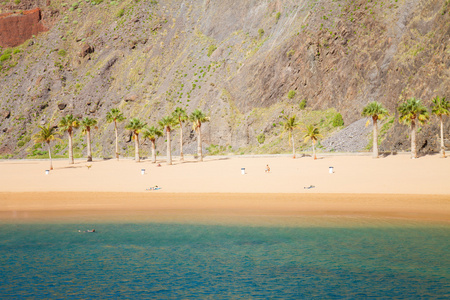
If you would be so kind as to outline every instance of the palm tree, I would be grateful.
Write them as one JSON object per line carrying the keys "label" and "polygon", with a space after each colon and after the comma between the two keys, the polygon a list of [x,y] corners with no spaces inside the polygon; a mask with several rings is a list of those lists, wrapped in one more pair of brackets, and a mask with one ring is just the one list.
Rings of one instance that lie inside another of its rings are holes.
{"label": "palm tree", "polygon": [[188,120],[188,117],[186,113],[182,108],[178,107],[177,107],[173,113],[172,112],[172,116],[177,120],[177,125],[180,125],[180,161],[184,161],[183,146],[183,130],[182,123],[183,123]]}
{"label": "palm tree", "polygon": [[443,115],[450,115],[450,104],[445,98],[445,97],[441,98],[438,96],[431,100],[433,101],[432,114],[433,114],[439,117],[440,121],[440,128],[441,144],[440,149],[441,157],[445,158],[444,134],[443,131]]}
{"label": "palm tree", "polygon": [[318,159],[317,158],[315,152],[315,145],[318,139],[319,138],[323,136],[319,133],[319,129],[318,128],[313,126],[314,125],[309,125],[307,126],[306,126],[304,138],[305,143],[309,141],[307,140],[311,140],[312,143],[313,155],[314,160]]}
{"label": "palm tree", "polygon": [[[361,114],[362,116],[367,117],[371,117],[373,122],[373,155],[374,159],[379,157],[378,144],[378,132],[377,121],[380,120],[389,115],[389,113],[385,107],[380,103],[376,101],[373,101],[368,104],[363,110]],[[370,120],[369,118],[368,123]]]}
{"label": "palm tree", "polygon": [[118,134],[117,123],[119,123],[125,120],[125,118],[118,108],[114,108],[109,112],[107,113],[106,118],[108,123],[114,122],[115,134],[116,139],[115,146],[115,154],[118,161],[119,159],[119,153],[118,138]]}
{"label": "palm tree", "polygon": [[402,122],[411,126],[411,158],[413,159],[417,158],[416,141],[416,120],[421,124],[425,124],[429,117],[429,113],[426,107],[422,104],[420,99],[417,99],[413,97],[401,104],[398,108],[400,114],[399,119],[400,124]]}
{"label": "palm tree", "polygon": [[40,129],[40,131],[32,136],[35,143],[40,143],[44,142],[47,143],[50,162],[50,170],[53,170],[52,160],[51,151],[51,141],[59,139],[55,136],[60,134],[58,133],[60,132],[56,132],[56,127],[49,124],[46,126],[38,126]]}
{"label": "palm tree", "polygon": [[135,140],[135,160],[136,162],[140,162],[139,148],[139,133],[146,125],[147,124],[141,121],[137,118],[132,118],[129,123],[125,126],[125,129],[132,131],[134,140]]}
{"label": "palm tree", "polygon": [[197,109],[191,113],[189,119],[193,124],[193,128],[198,134],[198,139],[197,137],[198,143],[198,149],[197,147],[198,159],[203,162],[202,150],[202,146],[201,127],[202,123],[209,122],[211,117],[207,117],[201,110]]}
{"label": "palm tree", "polygon": [[165,117],[164,117],[158,122],[161,127],[166,131],[167,145],[167,163],[168,165],[172,165],[171,146],[171,139],[170,134],[172,130],[173,129],[171,128],[177,124],[177,120],[172,117],[174,116],[167,116]]}
{"label": "palm tree", "polygon": [[73,145],[72,141],[73,137],[73,133],[74,129],[79,127],[80,124],[78,118],[76,118],[71,114],[66,116],[61,119],[58,126],[59,126],[62,132],[66,131],[68,132],[69,142],[69,162],[70,164],[74,164],[73,151]]}
{"label": "palm tree", "polygon": [[86,134],[87,150],[87,160],[88,162],[92,161],[91,143],[91,139],[90,134],[91,128],[97,125],[97,120],[86,117],[81,121],[82,133],[85,134]]}
{"label": "palm tree", "polygon": [[296,115],[295,115],[291,117],[286,116],[284,117],[285,121],[284,123],[283,121],[284,131],[288,132],[289,145],[293,147],[293,156],[294,160],[296,158],[295,147],[293,132],[293,130],[299,126],[299,124],[300,123],[296,122]]}
{"label": "palm tree", "polygon": [[153,126],[149,128],[147,127],[146,127],[143,132],[143,138],[146,139],[150,140],[152,144],[152,163],[156,163],[156,155],[155,148],[156,150],[155,142],[157,137],[161,137],[163,134],[161,130]]}

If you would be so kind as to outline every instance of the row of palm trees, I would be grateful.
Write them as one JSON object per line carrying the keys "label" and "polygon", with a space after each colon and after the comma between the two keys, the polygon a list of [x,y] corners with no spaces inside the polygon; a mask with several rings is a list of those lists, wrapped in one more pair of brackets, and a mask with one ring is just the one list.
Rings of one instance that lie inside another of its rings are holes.
{"label": "row of palm trees", "polygon": [[[163,131],[166,131],[167,154],[167,164],[172,165],[171,144],[171,133],[175,127],[179,126],[180,130],[180,160],[184,162],[183,143],[183,123],[189,120],[192,122],[193,128],[197,133],[198,148],[197,150],[198,160],[203,161],[201,129],[202,123],[208,122],[211,119],[199,109],[194,110],[189,117],[184,109],[177,107],[171,114],[162,118],[158,123],[159,127],[149,126],[144,122],[137,118],[132,118],[125,128],[133,133],[133,138],[135,141],[135,159],[138,163],[140,161],[139,148],[139,135],[142,131],[144,139],[148,139],[152,144],[152,162],[156,162],[155,142],[157,138],[163,135]],[[117,135],[117,126],[115,126],[116,132],[116,156],[118,160]],[[115,119],[120,121],[121,118]]]}
{"label": "row of palm trees", "polygon": [[[411,146],[411,158],[417,158],[416,137],[417,123],[423,125],[431,118],[428,110],[421,100],[413,97],[406,100],[397,108],[399,115],[399,122],[410,126]],[[379,158],[378,143],[378,130],[377,121],[382,119],[389,115],[389,111],[379,102],[373,101],[363,108],[362,115],[363,116],[371,118],[373,122],[373,158]],[[441,157],[445,157],[444,137],[443,128],[443,116],[450,115],[450,103],[443,97],[436,96],[432,101],[431,113],[437,116],[440,121],[440,149]]]}
{"label": "row of palm trees", "polygon": [[[429,120],[430,116],[427,108],[422,103],[420,100],[413,97],[406,100],[398,107],[399,117],[399,122],[410,125],[411,135],[411,158],[417,158],[416,139],[417,123],[424,125]],[[390,115],[389,112],[380,102],[374,101],[363,107],[362,116],[371,118],[373,122],[373,157],[379,158],[378,141],[378,121]],[[441,157],[445,157],[445,153],[443,127],[443,116],[450,115],[450,103],[443,97],[438,96],[431,100],[433,103],[431,112],[440,119],[440,149]],[[285,116],[285,121],[283,122],[284,130],[289,133],[289,145],[292,146],[294,159],[296,157],[294,141],[293,130],[299,127],[300,123],[296,121],[296,115],[291,117]],[[305,133],[303,137],[305,142],[312,141],[313,158],[316,159],[315,146],[318,138],[322,137],[318,128],[312,125],[308,125],[303,128]]]}
{"label": "row of palm trees", "polygon": [[[202,123],[208,122],[209,118],[199,109],[194,110],[189,117],[184,109],[177,107],[171,114],[162,118],[158,123],[157,127],[148,125],[137,118],[132,118],[124,128],[132,132],[135,143],[135,161],[140,162],[139,147],[139,134],[143,132],[143,138],[149,140],[152,145],[152,162],[156,162],[156,139],[166,133],[167,151],[167,164],[172,165],[171,144],[171,133],[175,127],[180,127],[180,160],[184,162],[183,143],[183,124],[188,120],[192,122],[193,128],[197,133],[198,148],[197,153],[199,161],[203,161],[201,130]],[[431,118],[427,109],[420,100],[413,97],[406,100],[398,107],[399,117],[399,122],[410,125],[411,135],[411,158],[417,158],[416,139],[417,123],[424,124]],[[98,121],[87,117],[81,120],[68,114],[61,119],[58,126],[61,132],[68,132],[69,148],[69,163],[74,164],[72,139],[75,128],[82,127],[82,133],[86,135],[87,147],[87,161],[92,161],[92,157],[90,135],[91,129],[97,125]],[[379,158],[378,141],[378,121],[390,115],[388,111],[380,102],[374,101],[365,106],[361,114],[373,120],[373,154],[374,158]],[[443,126],[443,116],[450,115],[450,103],[443,97],[438,96],[432,99],[433,105],[430,112],[440,118],[440,135],[441,141],[440,150],[441,156],[445,157]],[[52,170],[51,151],[50,142],[58,139],[57,135],[62,133],[56,131],[56,127],[49,124],[45,126],[39,126],[40,131],[33,136],[35,143],[47,142],[51,168]],[[106,114],[107,123],[114,123],[115,137],[115,157],[119,160],[118,127],[118,123],[123,122],[125,118],[118,108],[114,108]],[[316,159],[315,146],[318,138],[322,137],[318,128],[312,125],[307,125],[304,129],[305,133],[303,137],[305,142],[312,141],[313,159]],[[294,116],[290,117],[285,116],[284,128],[289,134],[289,143],[293,148],[293,157],[296,157],[293,130],[301,125]]]}
{"label": "row of palm trees", "polygon": [[[177,107],[171,114],[162,118],[158,123],[159,127],[149,126],[144,122],[137,118],[132,118],[124,128],[132,132],[135,143],[135,158],[136,162],[140,162],[139,147],[139,135],[142,131],[144,139],[148,139],[152,145],[152,162],[156,163],[156,139],[163,135],[163,129],[166,133],[167,137],[167,164],[172,165],[171,144],[170,132],[179,125],[180,131],[180,160],[184,162],[183,143],[182,132],[184,123],[188,120],[192,122],[193,128],[197,133],[198,137],[198,160],[203,161],[202,150],[201,129],[202,123],[208,122],[211,119],[199,109],[194,110],[189,117],[184,109]],[[58,136],[67,131],[68,137],[69,163],[74,164],[73,147],[73,136],[75,129],[81,127],[83,135],[86,135],[87,151],[87,162],[92,161],[91,138],[91,129],[95,128],[99,121],[87,117],[81,120],[70,114],[61,118],[57,127],[50,124],[43,126],[39,126],[40,131],[33,136],[34,143],[46,143],[48,147],[48,151],[50,160],[50,170],[53,170],[51,152],[51,142],[55,140],[61,140]],[[106,114],[106,121],[109,123],[114,123],[115,137],[115,154],[117,161],[119,158],[118,125],[126,119],[119,109],[113,108]]]}
{"label": "row of palm trees", "polygon": [[[296,119],[296,115],[295,115],[291,117],[286,116],[284,117],[285,121],[283,123],[284,131],[288,133],[289,144],[293,149],[293,158],[296,158],[294,138],[293,131],[301,125]],[[320,133],[318,128],[311,124],[305,126],[303,130],[304,134],[303,139],[306,144],[309,140],[312,143],[313,157],[315,161],[317,159],[315,151],[315,145],[318,140],[322,136]]]}
{"label": "row of palm trees", "polygon": [[34,143],[46,143],[48,147],[48,152],[50,160],[50,170],[53,170],[52,160],[51,153],[51,142],[55,140],[60,140],[57,135],[61,135],[61,132],[67,132],[69,139],[69,160],[72,165],[74,163],[73,154],[73,137],[74,129],[81,126],[83,135],[85,134],[88,142],[87,145],[87,160],[92,162],[92,153],[91,149],[90,136],[91,129],[97,125],[97,120],[90,118],[86,117],[80,121],[78,118],[74,118],[73,115],[67,115],[61,119],[58,126],[60,131],[57,130],[57,127],[47,123],[47,126],[39,126],[40,131],[33,136]]}

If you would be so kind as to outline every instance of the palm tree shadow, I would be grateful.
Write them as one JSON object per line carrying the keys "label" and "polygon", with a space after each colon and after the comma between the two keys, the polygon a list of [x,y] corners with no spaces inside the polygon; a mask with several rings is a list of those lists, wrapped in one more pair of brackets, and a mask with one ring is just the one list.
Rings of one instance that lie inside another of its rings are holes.
{"label": "palm tree shadow", "polygon": [[221,157],[223,158],[218,158],[210,159],[202,161],[191,161],[194,162],[198,162],[207,163],[216,161],[229,160],[231,159],[228,157]]}
{"label": "palm tree shadow", "polygon": [[[305,154],[300,157],[297,158],[305,158],[312,159],[313,157],[314,156],[309,154]],[[329,159],[327,158],[329,157],[326,157],[320,156],[315,159],[316,160]]]}
{"label": "palm tree shadow", "polygon": [[39,164],[39,162],[32,162],[20,161],[18,162],[2,162],[2,164],[7,165],[9,164],[14,165],[18,164],[23,165]]}
{"label": "palm tree shadow", "polygon": [[75,166],[76,165],[70,165],[72,166],[59,167],[54,169],[79,169],[84,167],[83,165],[79,165]]}
{"label": "palm tree shadow", "polygon": [[393,156],[397,155],[398,153],[395,151],[391,151],[393,152],[384,152],[379,155],[379,158],[386,158],[392,155]]}

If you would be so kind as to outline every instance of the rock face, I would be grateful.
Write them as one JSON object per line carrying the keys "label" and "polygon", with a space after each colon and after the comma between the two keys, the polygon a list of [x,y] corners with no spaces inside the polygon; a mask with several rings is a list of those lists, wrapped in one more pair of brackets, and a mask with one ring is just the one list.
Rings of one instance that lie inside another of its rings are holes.
{"label": "rock face", "polygon": [[[214,145],[215,149],[227,149],[236,153],[260,151],[267,153],[289,152],[290,148],[280,124],[284,117],[296,114],[301,122],[319,126],[325,134],[324,149],[339,151],[360,151],[368,145],[371,130],[362,126],[361,111],[370,101],[380,101],[390,110],[391,118],[380,124],[381,151],[409,151],[409,128],[398,123],[397,108],[401,102],[410,97],[420,98],[427,107],[431,107],[431,99],[438,95],[450,98],[450,2],[439,0],[394,0],[378,1],[356,0],[268,0],[162,1],[131,1],[119,7],[105,1],[40,4],[46,24],[54,24],[49,31],[4,57],[1,67],[0,111],[9,111],[12,117],[0,119],[0,142],[5,150],[18,157],[25,157],[33,142],[18,147],[18,137],[33,135],[42,119],[52,122],[67,114],[97,118],[100,124],[95,136],[99,156],[111,156],[113,125],[105,123],[105,115],[112,108],[120,108],[127,119],[137,117],[151,126],[180,106],[190,113],[197,107],[210,116],[212,121],[202,126],[205,146]],[[418,148],[423,153],[438,150],[438,121],[433,117],[430,124],[420,128],[417,136]],[[356,123],[341,133],[327,129],[331,119],[319,113],[333,108],[342,115],[346,127]],[[196,136],[187,123],[183,133],[185,149],[196,149]],[[120,130],[122,152],[132,154],[132,144],[121,123]],[[164,154],[164,139],[157,140],[157,148]],[[307,148],[298,132],[296,145]],[[306,110],[298,108],[303,99],[307,101]],[[445,135],[449,134],[450,122],[445,121]],[[172,136],[176,142],[179,132],[175,130]],[[62,103],[66,105],[62,110],[58,105]],[[8,14],[3,20],[14,17]],[[175,153],[178,146],[173,142]]]}
{"label": "rock face", "polygon": [[371,133],[372,127],[365,127],[366,120],[362,119],[351,124],[329,138],[321,142],[321,145],[324,146],[326,151],[349,152],[356,152],[360,151],[366,147],[369,141],[367,137]]}
{"label": "rock face", "polygon": [[42,16],[40,8],[36,8],[31,10],[25,11],[18,13],[6,13],[0,15],[0,46],[5,48],[10,47],[14,47],[19,45],[33,36],[41,32],[49,30],[45,26],[42,21]]}

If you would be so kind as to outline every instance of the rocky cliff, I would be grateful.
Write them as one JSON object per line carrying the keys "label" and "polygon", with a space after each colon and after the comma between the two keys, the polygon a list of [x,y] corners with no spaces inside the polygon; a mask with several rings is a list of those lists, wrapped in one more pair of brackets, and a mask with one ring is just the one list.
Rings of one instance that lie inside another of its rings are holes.
{"label": "rocky cliff", "polygon": [[[77,1],[39,3],[44,16],[48,16],[51,29],[13,49],[2,62],[0,98],[0,154],[24,157],[36,151],[30,138],[37,125],[56,121],[65,114],[94,117],[100,119],[99,130],[94,133],[94,151],[97,156],[110,157],[113,140],[112,125],[104,122],[106,112],[117,106],[129,117],[139,117],[152,125],[179,105],[189,111],[199,107],[211,116],[211,122],[205,126],[205,141],[210,150],[229,151],[240,153],[271,153],[290,151],[279,124],[283,116],[296,114],[303,123],[315,123],[327,137],[343,136],[333,143],[344,146],[350,138],[370,139],[359,114],[367,103],[374,100],[382,102],[391,112],[392,117],[380,125],[383,140],[381,151],[409,150],[408,129],[394,120],[398,103],[412,96],[422,99],[427,106],[436,95],[449,97],[450,75],[450,2],[440,0],[343,0],[339,1],[311,0],[288,1],[275,0],[109,1],[96,0],[91,2]],[[418,142],[422,152],[437,151],[438,124],[436,120],[419,129]],[[337,133],[343,128],[332,124],[338,113],[342,114],[345,126],[353,124],[351,137]],[[187,125],[185,131],[187,151],[195,152],[195,136]],[[130,133],[122,130],[122,153],[131,152]],[[364,150],[363,143],[357,142],[351,148],[326,146],[328,150]],[[80,155],[85,151],[83,137],[77,132],[77,148]],[[300,150],[309,147],[301,143],[301,135],[296,133]],[[306,100],[306,108],[302,110],[298,103]],[[162,153],[164,140],[158,142]],[[59,148],[61,154],[65,152],[63,143]],[[450,125],[445,125],[448,134]]]}
{"label": "rocky cliff", "polygon": [[41,11],[38,7],[34,9],[25,11],[21,11],[17,13],[10,13],[0,14],[0,47],[6,48],[11,47],[15,47],[23,43],[34,35],[47,30],[42,21]]}

